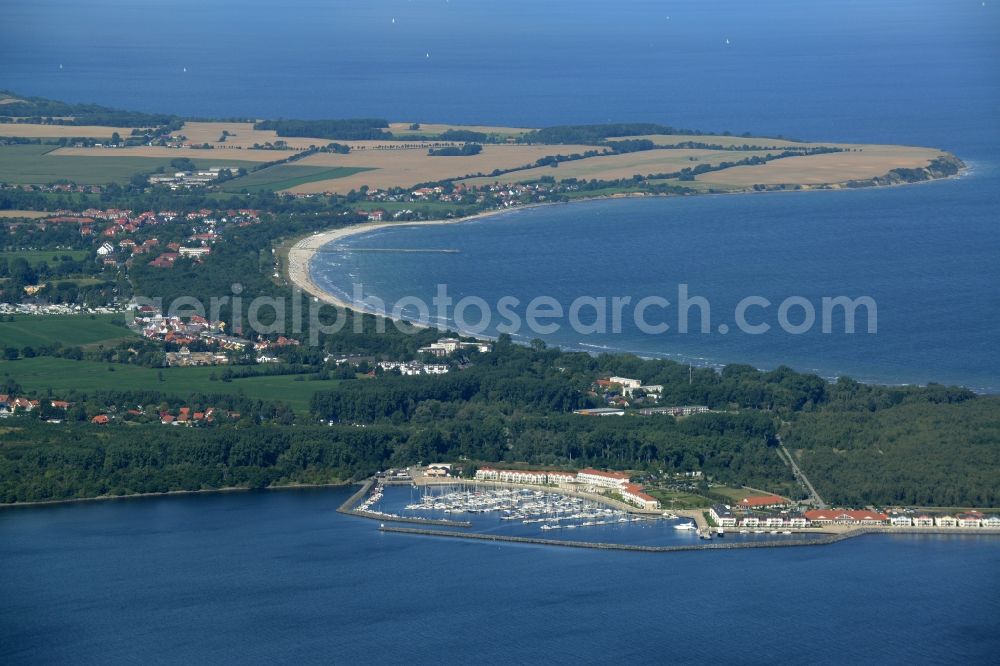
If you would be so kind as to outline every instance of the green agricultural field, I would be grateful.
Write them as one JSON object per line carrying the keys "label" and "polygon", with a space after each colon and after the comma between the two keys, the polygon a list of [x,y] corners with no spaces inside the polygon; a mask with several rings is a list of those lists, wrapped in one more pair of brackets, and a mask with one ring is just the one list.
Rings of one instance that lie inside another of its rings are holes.
{"label": "green agricultural field", "polygon": [[[161,167],[169,171],[171,159],[150,157],[114,157],[112,148],[108,150],[109,156],[54,155],[49,153],[60,146],[41,144],[0,146],[0,182],[15,184],[44,184],[62,180],[88,185],[97,185],[112,182],[127,183],[134,174],[152,172]],[[207,166],[209,162],[214,166],[249,167],[255,163],[216,157],[212,155],[209,161],[195,162],[200,166]]]}
{"label": "green agricultural field", "polygon": [[221,189],[228,192],[256,192],[265,190],[276,191],[287,189],[299,185],[311,182],[341,178],[372,169],[356,167],[333,167],[284,164],[280,164],[251,173],[246,176],[226,182]]}
{"label": "green agricultural field", "polygon": [[307,413],[312,395],[316,392],[333,388],[339,380],[310,381],[303,375],[276,375],[234,379],[228,382],[210,379],[211,375],[221,376],[227,367],[146,368],[138,366],[87,361],[78,361],[49,357],[36,357],[11,361],[0,361],[0,381],[10,379],[16,382],[26,391],[41,392],[51,389],[53,397],[65,395],[70,391],[120,390],[143,390],[156,391],[184,398],[193,394],[241,394],[253,399],[284,402],[297,412]]}
{"label": "green agricultural field", "polygon": [[0,321],[0,348],[7,347],[22,348],[26,346],[39,346],[56,342],[66,346],[85,346],[101,344],[107,345],[135,335],[130,329],[111,323],[113,319],[123,319],[125,315],[13,315],[14,321]]}
{"label": "green agricultural field", "polygon": [[5,259],[10,262],[17,258],[24,258],[30,265],[35,266],[46,261],[50,266],[56,265],[63,256],[67,256],[76,261],[86,258],[89,253],[85,250],[42,250],[36,251],[32,250],[26,251],[13,250],[11,251],[0,251],[0,261]]}
{"label": "green agricultural field", "polygon": [[712,504],[710,500],[700,495],[693,493],[675,491],[653,487],[653,488],[648,487],[644,490],[652,496],[659,500],[663,509],[668,510],[701,508]]}
{"label": "green agricultural field", "polygon": [[735,503],[749,497],[758,497],[767,495],[767,493],[743,488],[738,488],[723,486],[712,486],[711,491],[716,494],[723,495],[731,499]]}

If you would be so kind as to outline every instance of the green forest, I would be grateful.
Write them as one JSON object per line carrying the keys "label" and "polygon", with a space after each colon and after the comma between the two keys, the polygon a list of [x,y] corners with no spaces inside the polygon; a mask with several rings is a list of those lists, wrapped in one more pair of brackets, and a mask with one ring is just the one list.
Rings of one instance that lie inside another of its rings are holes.
{"label": "green forest", "polygon": [[[689,377],[687,367],[668,361],[645,361],[632,356],[568,353],[538,345],[524,347],[502,338],[489,354],[472,354],[470,368],[438,377],[380,377],[316,383],[308,415],[295,415],[276,393],[271,399],[249,399],[237,394],[192,394],[186,398],[149,391],[74,391],[75,406],[60,425],[29,418],[9,419],[0,428],[0,496],[6,503],[161,491],[345,481],[360,478],[391,465],[463,460],[472,465],[499,462],[575,469],[592,466],[654,474],[700,470],[714,483],[770,489],[799,497],[790,472],[775,451],[779,432],[826,500],[849,505],[904,504],[996,506],[1000,501],[1000,400],[942,386],[889,388],[842,380],[834,384],[784,368],[765,373],[745,366],[728,366],[722,373],[700,368]],[[718,411],[680,419],[664,416],[601,419],[574,415],[572,409],[599,404],[587,389],[595,377],[622,373],[665,385],[665,400],[679,404],[705,404]],[[231,410],[239,416],[189,428],[161,426],[156,418],[125,417],[99,427],[85,421],[105,404],[155,406],[167,410],[182,404]],[[385,341],[411,336],[369,333],[353,334],[354,349],[366,348],[368,339],[378,339],[382,350],[394,348]],[[395,354],[409,346],[399,342]]]}

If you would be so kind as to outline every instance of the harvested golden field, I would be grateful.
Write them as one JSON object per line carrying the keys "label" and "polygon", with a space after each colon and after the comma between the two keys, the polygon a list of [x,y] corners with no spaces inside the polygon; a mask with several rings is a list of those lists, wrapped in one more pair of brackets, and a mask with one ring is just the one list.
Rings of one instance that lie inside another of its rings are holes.
{"label": "harvested golden field", "polygon": [[724,162],[734,162],[757,155],[764,156],[768,152],[740,151],[722,151],[695,149],[659,149],[622,154],[594,157],[563,163],[556,168],[545,166],[514,172],[497,177],[472,178],[462,182],[471,185],[481,185],[495,182],[508,183],[533,181],[545,176],[550,176],[560,180],[569,178],[607,180],[629,178],[637,174],[644,176],[654,174],[675,172],[686,167],[693,167],[703,164],[715,165]]}
{"label": "harvested golden field", "polygon": [[43,211],[19,210],[0,210],[0,218],[43,218],[52,215],[52,213]]}
{"label": "harvested golden field", "polygon": [[933,159],[944,154],[938,149],[896,146],[866,145],[855,151],[784,158],[761,165],[735,167],[721,171],[698,175],[697,180],[706,183],[746,187],[758,184],[764,185],[795,184],[808,185],[831,184],[885,175],[894,168],[918,168],[927,166]]}
{"label": "harvested golden field", "polygon": [[[481,153],[473,156],[432,157],[427,154],[428,144],[404,144],[418,146],[411,149],[380,150],[373,146],[388,145],[384,142],[350,142],[353,151],[346,155],[323,153],[309,156],[295,163],[306,166],[353,167],[374,169],[333,180],[316,181],[291,188],[287,191],[297,193],[333,192],[344,193],[367,184],[370,188],[410,187],[422,182],[430,182],[528,165],[543,157],[560,154],[582,153],[595,147],[578,145],[533,146],[523,145],[484,145]],[[354,147],[364,145],[364,149],[353,150]]]}
{"label": "harvested golden field", "polygon": [[420,129],[415,131],[409,129],[412,123],[408,122],[389,123],[389,131],[396,135],[405,135],[420,134],[437,135],[449,130],[461,130],[509,136],[516,136],[532,130],[529,128],[520,128],[497,126],[444,124],[436,123],[420,123]]}
{"label": "harvested golden field", "polygon": [[243,161],[254,162],[271,162],[287,157],[293,153],[289,151],[231,149],[222,147],[210,149],[172,148],[153,146],[138,146],[123,148],[80,148],[70,147],[58,148],[48,154],[55,156],[79,156],[112,158],[119,157],[182,158],[189,158],[199,162],[217,160],[225,162]]}
{"label": "harvested golden field", "polygon": [[[281,137],[273,130],[259,130],[253,128],[253,123],[228,122],[187,122],[173,136],[187,136],[187,142],[195,144],[208,143],[217,147],[226,146],[245,148],[251,148],[255,144],[273,143],[279,140],[285,141],[290,147],[303,149],[313,145],[322,146],[332,142],[337,142],[357,146],[378,143],[374,141],[339,140],[310,137]],[[396,135],[436,135],[451,129],[515,136],[530,130],[520,128],[493,126],[440,124],[420,124],[420,129],[416,131],[409,130],[410,123],[390,123],[389,131]],[[224,131],[231,133],[223,144],[218,141]]]}
{"label": "harvested golden field", "polygon": [[0,136],[31,138],[69,138],[73,137],[110,139],[113,133],[117,131],[122,137],[129,136],[133,128],[121,128],[102,126],[87,126],[17,123],[1,123],[0,128]]}
{"label": "harvested golden field", "polygon": [[[207,143],[216,147],[238,148],[249,149],[255,144],[273,143],[280,140],[295,148],[307,148],[311,145],[324,146],[332,141],[328,139],[293,137],[279,137],[274,130],[258,130],[253,128],[253,123],[225,122],[187,122],[171,136],[186,136],[188,143],[197,144]],[[229,136],[222,144],[218,141],[224,130],[235,136]]]}

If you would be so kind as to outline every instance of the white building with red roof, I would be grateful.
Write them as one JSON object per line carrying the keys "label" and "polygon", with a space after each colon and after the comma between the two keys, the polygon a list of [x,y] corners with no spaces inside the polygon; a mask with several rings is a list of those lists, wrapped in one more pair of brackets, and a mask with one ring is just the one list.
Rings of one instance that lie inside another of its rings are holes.
{"label": "white building with red roof", "polygon": [[551,484],[560,485],[576,483],[577,479],[577,475],[571,472],[551,471],[548,474],[548,482]]}
{"label": "white building with red roof", "polygon": [[486,480],[510,483],[536,485],[544,485],[548,483],[548,473],[543,471],[521,470],[503,470],[485,467],[477,470],[475,477],[478,480]]}
{"label": "white building with red roof", "polygon": [[619,472],[607,472],[589,468],[577,472],[577,482],[586,484],[594,487],[615,489],[620,491],[629,483],[630,475]]}
{"label": "white building with red roof", "polygon": [[973,511],[965,513],[961,513],[956,516],[959,527],[966,528],[972,527],[976,528],[980,527],[981,522],[983,518],[983,514],[977,511]]}
{"label": "white building with red roof", "polygon": [[585,486],[591,489],[609,489],[617,492],[624,501],[646,510],[654,510],[660,508],[659,500],[645,493],[641,485],[629,483],[630,475],[622,472],[608,472],[589,468],[575,473],[562,471],[520,470],[507,470],[488,467],[483,467],[476,470],[475,479],[483,481],[493,481],[518,484],[563,486],[573,484]]}
{"label": "white building with red roof", "polygon": [[659,509],[659,502],[654,498],[642,491],[642,486],[629,483],[620,491],[620,495],[625,501],[635,505],[642,509],[651,510]]}
{"label": "white building with red roof", "polygon": [[476,480],[491,481],[495,481],[499,480],[499,470],[489,467],[481,467],[476,470],[475,477]]}

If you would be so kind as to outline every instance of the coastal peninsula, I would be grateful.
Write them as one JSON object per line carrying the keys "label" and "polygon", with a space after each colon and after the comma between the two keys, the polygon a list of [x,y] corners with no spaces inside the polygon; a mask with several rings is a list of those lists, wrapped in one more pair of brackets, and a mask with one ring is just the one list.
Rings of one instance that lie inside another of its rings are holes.
{"label": "coastal peninsula", "polygon": [[[719,501],[719,488],[750,486],[802,499],[809,493],[795,481],[801,469],[828,501],[849,506],[888,504],[995,507],[994,454],[975,433],[995,427],[996,399],[955,387],[891,387],[825,379],[783,367],[765,371],[736,364],[717,369],[617,354],[593,355],[497,340],[493,345],[464,344],[435,329],[397,331],[367,314],[348,312],[350,326],[332,334],[294,316],[299,286],[316,298],[348,307],[311,281],[309,259],[323,245],[389,225],[451,224],[535,206],[602,198],[847,188],[927,181],[960,174],[962,162],[939,149],[791,141],[787,139],[700,133],[647,123],[520,128],[355,121],[198,121],[162,114],[135,113],[7,95],[0,111],[0,191],[4,236],[0,281],[4,378],[0,393],[0,498],[7,504],[184,491],[330,484],[365,478],[388,466],[442,460],[630,470],[663,483],[650,491],[674,510]],[[252,302],[291,302],[268,330],[246,330]],[[210,304],[221,296],[228,304],[223,312],[189,315],[170,310],[176,299]],[[865,445],[844,453],[841,439],[866,432]],[[642,396],[614,388],[614,377],[638,383]],[[697,472],[706,482],[673,484],[674,476]],[[871,480],[876,462],[884,475]]]}

